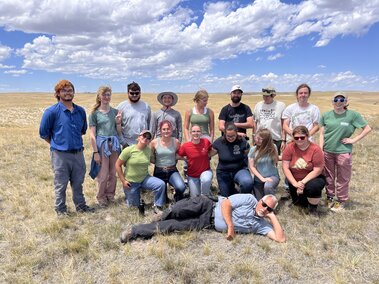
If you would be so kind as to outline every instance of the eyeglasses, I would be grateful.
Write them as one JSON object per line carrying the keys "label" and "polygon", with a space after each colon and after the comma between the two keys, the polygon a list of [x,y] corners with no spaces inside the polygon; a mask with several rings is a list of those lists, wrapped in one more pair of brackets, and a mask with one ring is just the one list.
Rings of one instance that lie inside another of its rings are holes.
{"label": "eyeglasses", "polygon": [[70,89],[61,89],[60,92],[65,93],[74,93],[74,91],[71,87]]}
{"label": "eyeglasses", "polygon": [[296,140],[305,140],[306,136],[296,136],[298,137],[293,137],[295,141]]}
{"label": "eyeglasses", "polygon": [[129,94],[133,96],[137,96],[140,95],[140,91],[136,91],[132,92],[134,91],[129,91]]}
{"label": "eyeglasses", "polygon": [[262,205],[265,209],[266,207],[268,212],[273,212],[274,210],[274,209],[270,207],[262,200],[260,201],[262,201]]}
{"label": "eyeglasses", "polygon": [[334,97],[333,102],[344,102],[348,100],[345,98],[335,98]]}

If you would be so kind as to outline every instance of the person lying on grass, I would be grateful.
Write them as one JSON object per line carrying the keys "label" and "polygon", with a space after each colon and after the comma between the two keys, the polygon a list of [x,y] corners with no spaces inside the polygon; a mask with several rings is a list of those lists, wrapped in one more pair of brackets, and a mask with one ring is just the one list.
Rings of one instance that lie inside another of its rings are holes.
{"label": "person lying on grass", "polygon": [[164,211],[159,220],[151,223],[134,225],[121,233],[120,239],[121,243],[126,243],[139,238],[148,239],[152,237],[159,232],[165,234],[175,232],[195,230],[200,230],[206,228],[213,228],[220,232],[227,232],[227,240],[233,240],[236,233],[252,233],[266,236],[271,239],[281,243],[287,241],[284,232],[274,212],[278,202],[274,195],[266,195],[259,201],[251,194],[236,194],[227,198],[219,196],[217,203],[213,201],[208,197],[203,195],[192,198],[183,199],[174,204],[172,207]]}

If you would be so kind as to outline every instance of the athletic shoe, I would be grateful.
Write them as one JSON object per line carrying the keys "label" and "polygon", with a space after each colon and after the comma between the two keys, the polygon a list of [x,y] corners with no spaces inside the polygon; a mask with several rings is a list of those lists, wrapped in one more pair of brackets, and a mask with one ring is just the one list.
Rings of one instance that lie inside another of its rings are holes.
{"label": "athletic shoe", "polygon": [[345,210],[345,205],[344,203],[339,201],[335,201],[333,205],[330,209],[331,211],[336,212],[341,212]]}
{"label": "athletic shoe", "polygon": [[333,198],[334,197],[327,197],[326,204],[326,206],[330,209],[334,206],[335,202]]}
{"label": "athletic shoe", "polygon": [[80,205],[82,206],[78,206],[76,209],[77,212],[82,213],[91,213],[95,212],[95,208],[90,207],[86,205]]}

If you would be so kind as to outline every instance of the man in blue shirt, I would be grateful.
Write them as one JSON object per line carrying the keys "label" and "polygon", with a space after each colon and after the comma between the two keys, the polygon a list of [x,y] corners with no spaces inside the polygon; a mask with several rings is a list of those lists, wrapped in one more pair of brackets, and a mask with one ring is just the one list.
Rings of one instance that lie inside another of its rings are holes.
{"label": "man in blue shirt", "polygon": [[87,206],[83,193],[83,185],[86,170],[86,166],[83,153],[83,142],[82,137],[86,132],[87,128],[86,115],[85,110],[81,107],[73,103],[75,91],[73,84],[66,80],[61,80],[55,87],[55,93],[58,103],[46,109],[41,120],[39,133],[40,137],[50,144],[51,158],[52,166],[54,174],[55,198],[55,209],[58,215],[67,215],[66,196],[66,189],[69,181],[73,192],[73,201],[78,212],[92,212],[95,210]]}

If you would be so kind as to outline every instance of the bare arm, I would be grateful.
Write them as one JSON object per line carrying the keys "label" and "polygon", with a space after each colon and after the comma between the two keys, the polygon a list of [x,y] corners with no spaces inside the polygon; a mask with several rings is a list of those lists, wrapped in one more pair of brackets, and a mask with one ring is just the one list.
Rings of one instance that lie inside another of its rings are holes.
{"label": "bare arm", "polygon": [[232,221],[232,207],[231,203],[229,199],[224,199],[221,204],[221,209],[222,215],[228,228],[227,235],[227,240],[233,240],[235,235],[234,229],[234,225]]}
{"label": "bare arm", "polygon": [[208,109],[209,113],[210,120],[209,123],[209,128],[211,140],[213,142],[214,140],[215,120],[214,116],[214,112],[210,109]]}
{"label": "bare arm", "polygon": [[191,140],[190,137],[189,133],[190,123],[190,110],[187,110],[185,114],[184,125],[184,134],[186,141],[190,141]]}
{"label": "bare arm", "polygon": [[96,126],[90,126],[90,138],[91,144],[94,154],[94,159],[97,164],[100,164],[101,162],[99,151],[98,147],[97,149],[96,136]]}
{"label": "bare arm", "polygon": [[119,158],[116,162],[115,166],[117,174],[125,189],[129,189],[130,188],[130,184],[125,178],[124,174],[122,170],[122,165],[126,162],[120,159]]}
{"label": "bare arm", "polygon": [[292,137],[292,130],[289,126],[290,122],[289,118],[287,118],[283,120],[283,129],[285,133]]}
{"label": "bare arm", "polygon": [[249,169],[252,174],[258,178],[259,178],[260,181],[263,182],[263,183],[268,181],[268,179],[263,177],[256,168],[255,165],[254,159],[252,158],[248,158],[248,163]]}
{"label": "bare arm", "polygon": [[219,120],[219,130],[222,132],[226,131],[225,130],[225,120]]}
{"label": "bare arm", "polygon": [[361,133],[353,138],[345,138],[340,141],[344,144],[354,144],[359,141],[363,138],[369,133],[372,131],[371,127],[368,125],[367,125],[362,128],[363,129]]}
{"label": "bare arm", "polygon": [[313,136],[320,128],[318,123],[313,123],[313,125],[311,129],[309,131],[309,136]]}
{"label": "bare arm", "polygon": [[122,125],[121,127],[122,119],[122,112],[120,109],[115,117],[116,124],[116,128],[118,135],[121,135],[122,133]]}
{"label": "bare arm", "polygon": [[255,130],[255,124],[254,120],[252,116],[248,117],[247,116],[247,121],[245,122],[236,122],[234,123],[236,127],[241,128],[247,129],[251,128],[253,131],[254,134]]}
{"label": "bare arm", "polygon": [[320,128],[319,143],[320,148],[323,150],[324,144],[324,126]]}
{"label": "bare arm", "polygon": [[286,241],[285,233],[284,232],[276,216],[272,211],[270,214],[269,212],[266,216],[270,221],[272,225],[273,229],[273,230],[269,232],[266,236],[271,239],[277,242],[282,243]]}
{"label": "bare arm", "polygon": [[218,154],[218,151],[212,147],[209,153],[209,156],[212,157]]}

